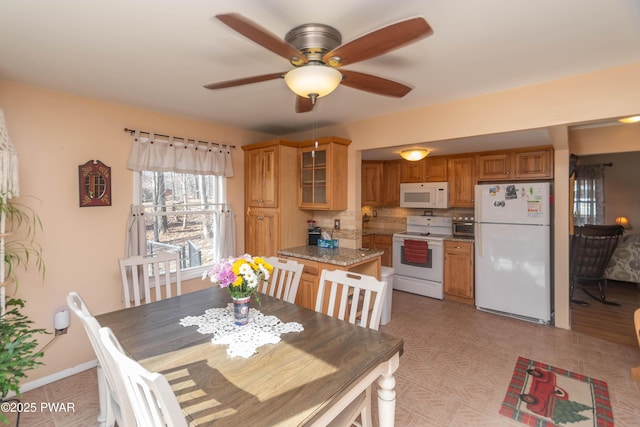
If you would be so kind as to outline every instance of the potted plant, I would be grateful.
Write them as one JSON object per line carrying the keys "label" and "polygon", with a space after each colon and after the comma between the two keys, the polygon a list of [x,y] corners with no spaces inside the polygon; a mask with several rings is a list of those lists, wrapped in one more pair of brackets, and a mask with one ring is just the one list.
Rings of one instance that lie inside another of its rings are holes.
{"label": "potted plant", "polygon": [[[35,351],[38,344],[35,335],[47,333],[45,329],[35,328],[33,322],[22,311],[26,302],[21,299],[5,296],[7,286],[13,286],[13,293],[17,290],[18,284],[17,267],[22,266],[26,270],[30,264],[34,264],[44,278],[45,267],[40,246],[35,240],[36,232],[42,228],[39,216],[31,207],[5,197],[0,197],[0,252],[1,256],[0,273],[0,395],[2,402],[14,400],[7,397],[12,392],[21,397],[20,383],[26,376],[25,372],[43,364],[39,359],[43,357],[43,351]],[[10,420],[0,412],[0,422],[7,424]],[[16,409],[22,409],[17,404]]]}
{"label": "potted plant", "polygon": [[[20,381],[27,376],[25,372],[43,364],[39,359],[43,357],[43,351],[35,351],[38,343],[34,336],[43,333],[47,333],[45,329],[33,328],[33,321],[20,311],[24,306],[24,300],[12,298],[6,302],[6,311],[0,322],[0,394],[3,402],[9,402],[16,399],[7,399],[10,392],[14,392],[16,396],[20,396]],[[10,421],[2,411],[0,415],[0,421],[6,424]],[[16,405],[16,413],[21,410],[20,405]]]}

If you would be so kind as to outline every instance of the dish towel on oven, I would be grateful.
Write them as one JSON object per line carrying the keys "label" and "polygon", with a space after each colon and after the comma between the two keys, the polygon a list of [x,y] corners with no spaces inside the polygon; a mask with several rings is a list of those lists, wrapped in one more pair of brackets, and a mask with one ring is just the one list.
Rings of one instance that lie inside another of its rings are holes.
{"label": "dish towel on oven", "polygon": [[425,240],[404,240],[404,256],[407,261],[411,263],[420,264],[425,264],[428,260],[428,242]]}

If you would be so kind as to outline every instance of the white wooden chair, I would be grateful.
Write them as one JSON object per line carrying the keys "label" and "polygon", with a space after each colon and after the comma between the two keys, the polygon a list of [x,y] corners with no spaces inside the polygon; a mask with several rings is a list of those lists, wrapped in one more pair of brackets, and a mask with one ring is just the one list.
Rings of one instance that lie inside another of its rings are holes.
{"label": "white wooden chair", "polygon": [[88,336],[98,360],[97,372],[99,393],[100,411],[98,418],[98,424],[113,427],[117,421],[117,426],[135,426],[135,418],[124,385],[117,373],[108,368],[107,357],[102,346],[99,334],[100,325],[90,311],[81,297],[75,292],[70,292],[67,297],[68,306],[81,322]]}
{"label": "white wooden chair", "polygon": [[[341,270],[323,270],[321,274],[316,302],[315,310],[362,327],[378,330],[380,322],[387,284],[385,281],[379,281],[374,277]],[[365,391],[354,398],[348,396],[335,404],[333,410],[328,410],[328,416],[333,417],[328,426],[342,426],[355,424],[368,427],[372,426],[371,399],[371,385]],[[359,415],[361,420],[356,421]]]}
{"label": "white wooden chair", "polygon": [[[125,307],[130,308],[132,301],[136,307],[143,303],[147,303],[164,299],[173,296],[171,280],[173,274],[176,280],[175,289],[175,295],[181,295],[180,253],[162,253],[154,256],[135,256],[119,260]],[[153,278],[153,283],[155,288],[155,292],[151,293],[151,282],[150,278]]]}
{"label": "white wooden chair", "polygon": [[268,282],[262,282],[259,289],[260,292],[294,304],[304,265],[293,260],[274,257],[264,257],[265,261],[274,267],[271,277]]}
{"label": "white wooden chair", "polygon": [[99,332],[102,343],[110,360],[117,369],[124,384],[133,409],[138,426],[152,426],[187,427],[187,423],[178,401],[166,378],[159,373],[150,372],[137,362],[125,355],[117,339],[110,328],[102,327]]}

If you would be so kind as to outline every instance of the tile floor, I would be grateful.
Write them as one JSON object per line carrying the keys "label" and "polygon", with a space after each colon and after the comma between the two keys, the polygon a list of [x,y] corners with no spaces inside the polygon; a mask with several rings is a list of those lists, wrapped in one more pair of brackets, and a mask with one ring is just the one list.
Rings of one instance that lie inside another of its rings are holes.
{"label": "tile floor", "polygon": [[[405,345],[396,377],[397,404],[396,411],[396,426],[492,426],[524,426],[498,414],[518,356],[522,356],[606,381],[609,387],[616,427],[640,426],[640,383],[630,380],[630,367],[640,365],[640,349],[613,343],[578,333],[530,323],[478,311],[473,307],[458,303],[431,299],[394,290],[392,322],[380,327],[381,331],[403,337]],[[74,402],[75,413],[49,413],[23,414],[20,425],[24,427],[38,426],[94,426],[98,410],[95,368],[24,394],[23,402]]]}

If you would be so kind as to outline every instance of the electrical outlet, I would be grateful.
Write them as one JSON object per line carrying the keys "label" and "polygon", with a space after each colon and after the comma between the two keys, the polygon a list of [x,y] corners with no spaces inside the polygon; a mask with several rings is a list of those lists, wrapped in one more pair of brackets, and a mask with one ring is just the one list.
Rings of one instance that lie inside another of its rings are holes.
{"label": "electrical outlet", "polygon": [[67,328],[63,328],[65,329],[55,329],[54,336],[62,335],[67,333]]}
{"label": "electrical outlet", "polygon": [[334,222],[334,229],[339,230],[340,228],[340,221],[339,219],[335,219]]}

